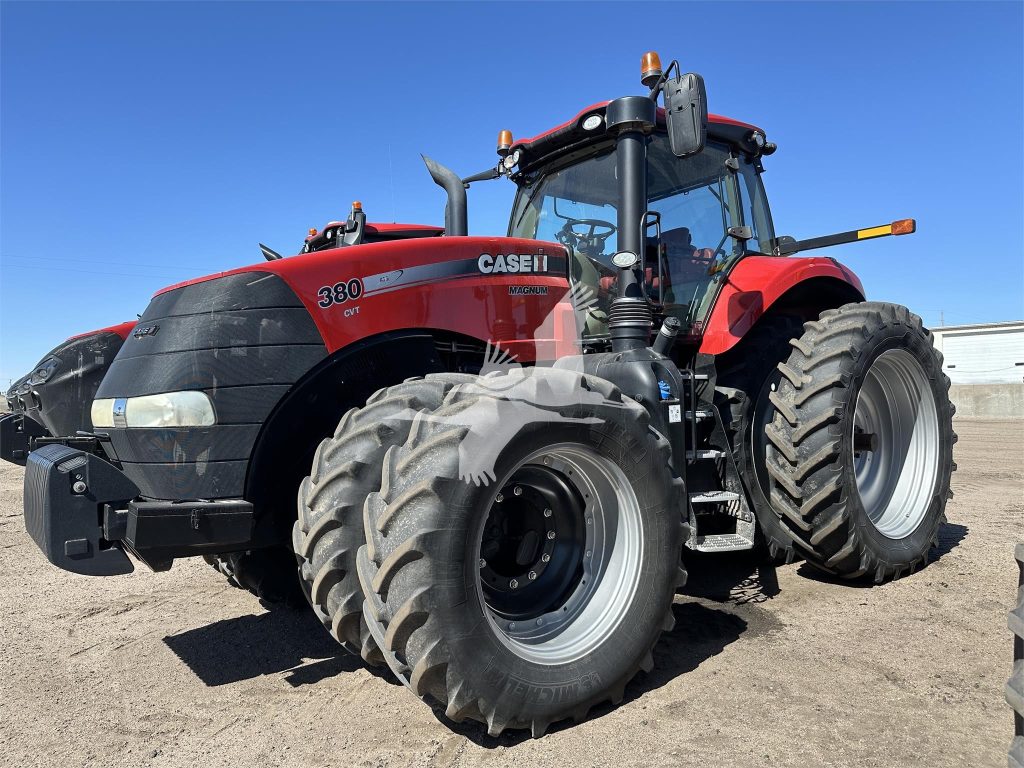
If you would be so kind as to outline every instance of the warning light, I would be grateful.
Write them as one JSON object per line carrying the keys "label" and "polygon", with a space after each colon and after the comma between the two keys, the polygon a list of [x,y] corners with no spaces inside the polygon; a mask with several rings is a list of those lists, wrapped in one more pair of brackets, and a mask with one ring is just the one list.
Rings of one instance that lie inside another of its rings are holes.
{"label": "warning light", "polygon": [[648,51],[642,55],[641,70],[641,83],[646,86],[651,88],[656,83],[663,73],[662,67],[659,55],[653,51]]}
{"label": "warning light", "polygon": [[352,204],[352,210],[353,212],[362,210],[362,205],[361,201],[353,201]]}
{"label": "warning light", "polygon": [[904,219],[892,222],[891,226],[892,230],[892,235],[901,235],[916,233],[916,219]]}
{"label": "warning light", "polygon": [[311,237],[316,235],[318,231],[316,228],[310,228],[308,231],[308,235]]}
{"label": "warning light", "polygon": [[513,137],[510,130],[503,130],[499,133],[497,145],[497,154],[503,157],[508,154],[513,142]]}

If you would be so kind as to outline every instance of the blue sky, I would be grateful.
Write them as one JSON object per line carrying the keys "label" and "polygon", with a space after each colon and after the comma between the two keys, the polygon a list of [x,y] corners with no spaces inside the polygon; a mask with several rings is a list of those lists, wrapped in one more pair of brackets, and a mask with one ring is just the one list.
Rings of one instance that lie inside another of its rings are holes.
{"label": "blue sky", "polygon": [[[516,4],[37,3],[3,2],[0,13],[0,387],[23,374],[50,348],[69,335],[133,318],[155,290],[169,283],[260,260],[257,241],[293,254],[307,229],[343,215],[352,199],[361,199],[370,220],[442,223],[444,198],[418,160],[421,151],[467,175],[493,163],[496,132],[509,127],[517,137],[539,133],[598,100],[639,92],[639,56],[650,48],[705,76],[712,111],[761,125],[781,149],[766,161],[766,181],[778,233],[809,237],[915,216],[920,232],[831,250],[862,277],[871,298],[906,303],[932,324],[992,321],[1024,318],[1024,56],[1024,3],[674,3],[670,4]],[[477,234],[504,233],[513,186],[505,181],[478,185],[470,191],[470,230]]]}

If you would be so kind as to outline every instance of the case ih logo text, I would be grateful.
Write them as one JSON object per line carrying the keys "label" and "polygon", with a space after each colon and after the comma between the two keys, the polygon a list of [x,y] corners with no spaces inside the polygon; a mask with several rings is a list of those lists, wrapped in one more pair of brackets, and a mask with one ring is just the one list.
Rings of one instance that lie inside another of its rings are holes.
{"label": "case ih logo text", "polygon": [[155,335],[159,329],[159,325],[152,325],[150,326],[138,326],[133,333],[133,337],[139,339],[149,336]]}
{"label": "case ih logo text", "polygon": [[547,272],[547,254],[511,254],[505,255],[499,254],[495,256],[484,253],[478,257],[478,267],[480,272],[485,274],[502,273],[522,273]]}

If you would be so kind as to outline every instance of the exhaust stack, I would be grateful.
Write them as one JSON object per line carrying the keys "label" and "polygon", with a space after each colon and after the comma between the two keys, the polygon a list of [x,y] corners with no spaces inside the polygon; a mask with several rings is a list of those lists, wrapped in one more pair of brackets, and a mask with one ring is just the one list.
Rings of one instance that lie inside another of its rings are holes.
{"label": "exhaust stack", "polygon": [[446,167],[426,156],[421,156],[434,182],[444,189],[448,198],[445,211],[445,236],[464,236],[468,234],[467,196],[465,186],[460,177]]}

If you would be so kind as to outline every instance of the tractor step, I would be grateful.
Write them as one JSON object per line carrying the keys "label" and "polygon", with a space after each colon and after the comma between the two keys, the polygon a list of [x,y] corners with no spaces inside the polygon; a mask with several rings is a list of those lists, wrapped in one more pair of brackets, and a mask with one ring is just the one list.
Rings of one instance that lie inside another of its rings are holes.
{"label": "tractor step", "polygon": [[699,421],[713,418],[713,411],[704,409],[706,410],[699,410],[695,411],[687,410],[685,413],[686,420],[694,420]]}
{"label": "tractor step", "polygon": [[697,536],[689,548],[704,552],[720,552],[750,550],[754,545],[753,539],[737,533],[727,533],[723,534],[711,534],[704,536]]}
{"label": "tractor step", "polygon": [[725,457],[726,453],[724,451],[716,449],[699,449],[695,451],[691,450],[686,452],[686,458],[691,461],[696,460],[717,459]]}
{"label": "tractor step", "polygon": [[731,491],[715,490],[710,491],[694,492],[689,494],[689,499],[691,504],[706,504],[723,503],[739,499],[739,494]]}

